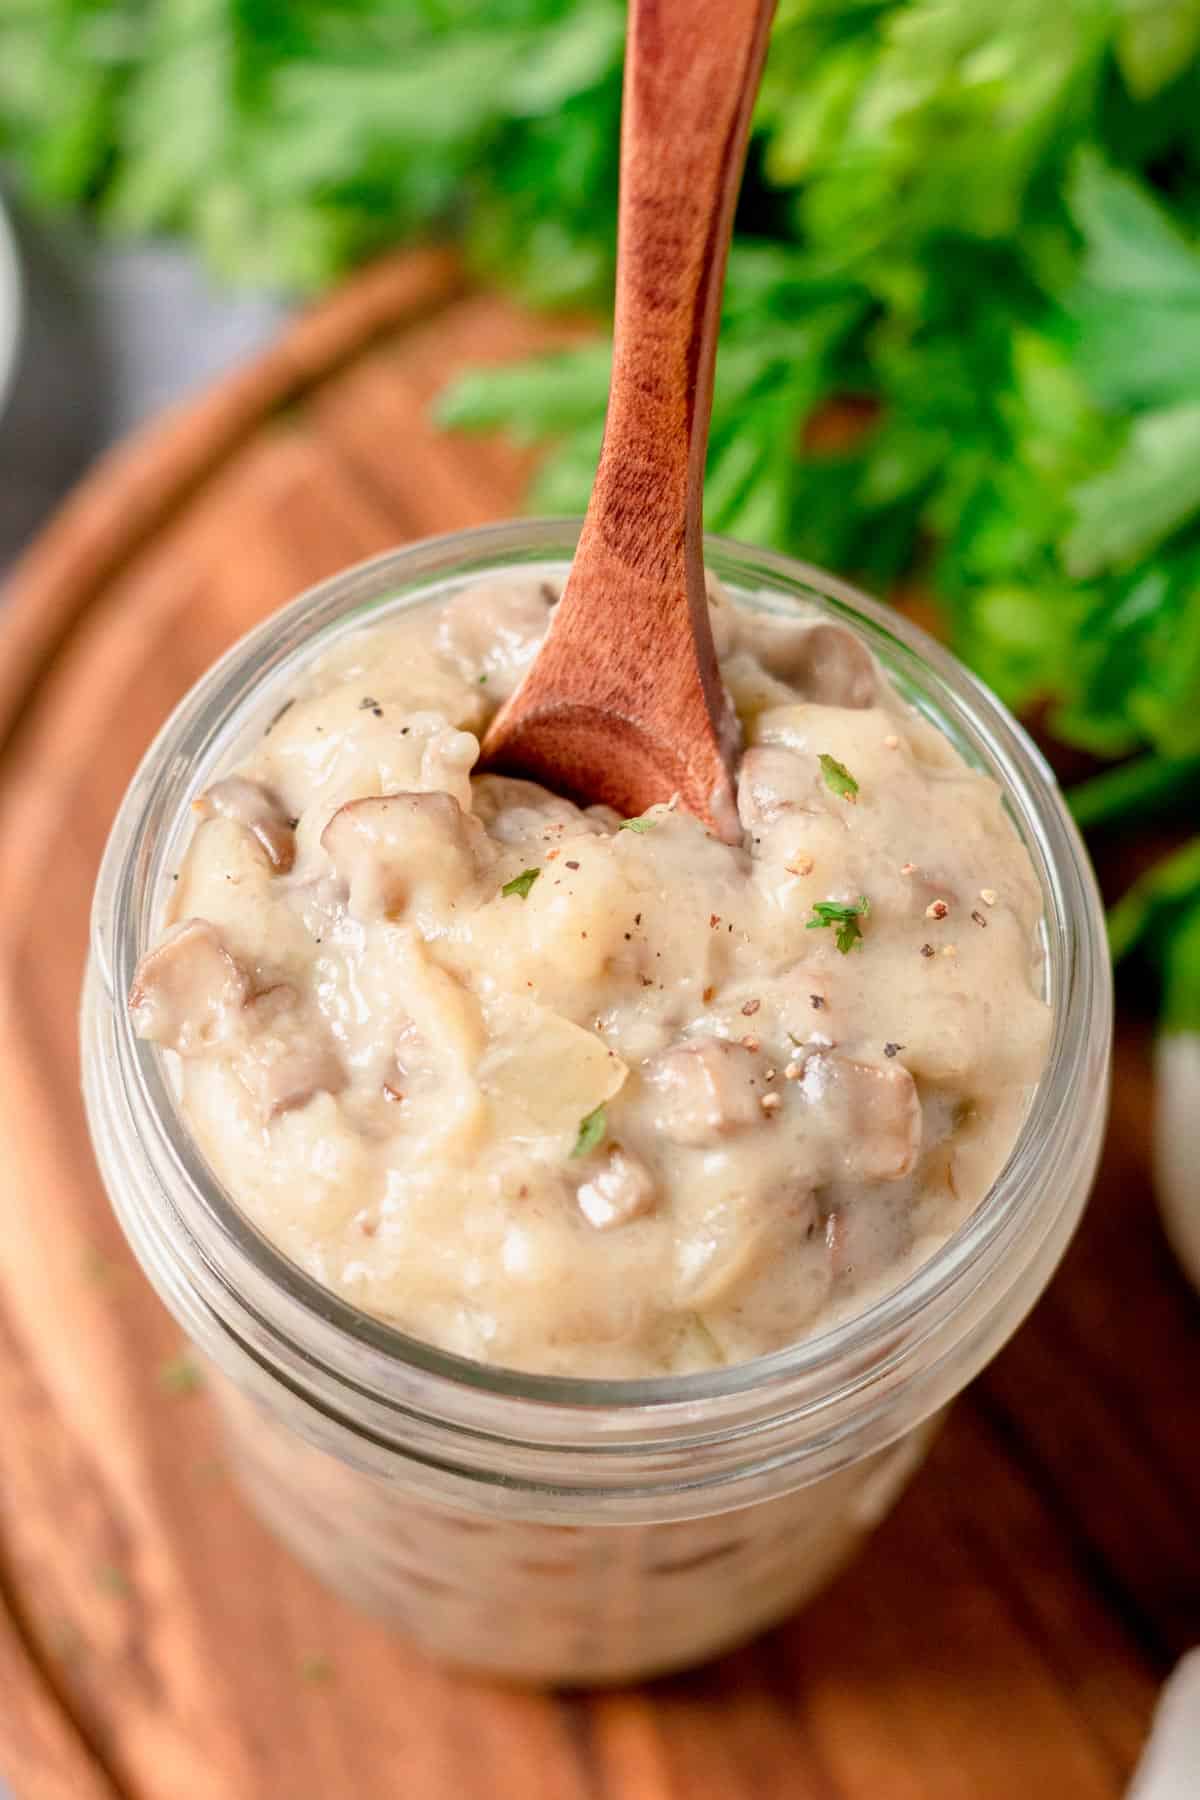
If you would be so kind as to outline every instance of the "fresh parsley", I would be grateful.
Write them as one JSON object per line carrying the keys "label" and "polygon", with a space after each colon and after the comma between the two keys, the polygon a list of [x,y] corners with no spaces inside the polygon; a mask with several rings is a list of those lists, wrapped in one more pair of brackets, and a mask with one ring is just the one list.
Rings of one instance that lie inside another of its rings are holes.
{"label": "fresh parsley", "polygon": [[645,815],[623,821],[618,825],[617,830],[628,830],[639,834],[643,834],[652,830],[657,822],[654,818]]}
{"label": "fresh parsley", "polygon": [[1162,1027],[1168,1032],[1185,1032],[1200,1036],[1200,837],[1196,837],[1137,879],[1109,913],[1109,938],[1114,959],[1120,961],[1135,952],[1159,972],[1163,996]]}
{"label": "fresh parsley", "polygon": [[820,753],[819,762],[826,786],[836,795],[852,802],[856,800],[859,790],[859,784],[844,765],[830,754]]}
{"label": "fresh parsley", "polygon": [[870,902],[864,894],[857,902],[846,902],[822,901],[813,903],[812,911],[814,916],[807,922],[807,930],[836,927],[836,948],[843,954],[847,954],[862,941],[862,933],[859,921],[870,913]]}
{"label": "fresh parsley", "polygon": [[528,895],[541,872],[540,867],[532,867],[524,870],[517,876],[503,885],[500,891],[503,897],[518,895],[524,900]]}
{"label": "fresh parsley", "polygon": [[[704,497],[710,527],[882,586],[920,560],[954,646],[1012,705],[1038,704],[1054,736],[1101,758],[1139,757],[1138,779],[1091,791],[1105,829],[1139,821],[1138,792],[1153,789],[1159,813],[1195,818],[1174,771],[1200,755],[1200,241],[1197,223],[1200,8],[1192,0],[1050,7],[999,0],[879,0],[843,7],[795,2],[778,8],[738,219],[725,295]],[[202,32],[181,2],[33,0],[0,9],[0,153],[35,203],[86,208],[113,230],[189,237],[222,275],[275,288],[319,288],[380,248],[456,232],[473,273],[538,305],[606,308],[612,298],[624,0],[357,2],[350,31],[340,0],[254,6],[201,0]],[[466,371],[439,403],[443,422],[542,445],[528,499],[542,513],[580,512],[590,490],[603,423],[611,351],[601,336],[547,357]],[[1184,912],[1162,913],[1164,939],[1184,932]]]}
{"label": "fresh parsley", "polygon": [[572,1158],[578,1158],[587,1155],[603,1141],[607,1128],[606,1106],[602,1103],[580,1121],[577,1137],[571,1153]]}
{"label": "fresh parsley", "polygon": [[1199,837],[1153,867],[1130,887],[1109,914],[1109,938],[1114,958],[1119,961],[1139,943],[1152,951],[1158,950],[1177,918],[1193,910],[1200,912],[1200,841]]}

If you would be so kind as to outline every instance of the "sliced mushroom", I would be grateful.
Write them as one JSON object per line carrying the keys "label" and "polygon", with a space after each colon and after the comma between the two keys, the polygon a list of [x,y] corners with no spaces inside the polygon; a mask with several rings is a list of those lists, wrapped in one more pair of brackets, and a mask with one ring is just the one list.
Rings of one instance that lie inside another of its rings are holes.
{"label": "sliced mushroom", "polygon": [[550,583],[498,583],[493,586],[468,589],[451,599],[441,611],[437,628],[437,646],[472,683],[486,677],[485,692],[498,698],[507,697],[533,656],[548,626],[550,608],[557,596]]}
{"label": "sliced mushroom", "polygon": [[767,669],[816,704],[861,709],[873,706],[878,695],[879,681],[874,659],[864,643],[847,627],[828,622],[761,629],[758,640],[759,656]]}
{"label": "sliced mushroom", "polygon": [[600,1171],[580,1185],[576,1197],[579,1208],[588,1223],[599,1230],[622,1225],[652,1210],[656,1197],[655,1186],[649,1171],[639,1159],[618,1147],[613,1147]]}
{"label": "sliced mushroom", "polygon": [[140,959],[128,1001],[137,1034],[186,1056],[199,1055],[234,1034],[250,990],[248,976],[225,948],[213,926],[203,919],[190,919],[173,928],[159,945]]}
{"label": "sliced mushroom", "polygon": [[785,812],[812,811],[810,804],[816,793],[813,762],[774,744],[750,747],[743,756],[738,779],[738,811],[743,828],[752,833],[774,824]]}
{"label": "sliced mushroom", "polygon": [[672,1046],[645,1065],[642,1077],[658,1098],[654,1125],[666,1136],[678,1143],[708,1147],[726,1136],[763,1123],[755,1054],[740,1043],[714,1037],[704,1037]]}
{"label": "sliced mushroom", "polygon": [[830,1279],[869,1284],[888,1270],[901,1266],[911,1250],[913,1240],[912,1213],[902,1192],[891,1202],[879,1195],[864,1200],[852,1194],[845,1195],[824,1217],[823,1240]]}
{"label": "sliced mushroom", "polygon": [[255,1100],[264,1122],[307,1104],[317,1092],[338,1093],[346,1084],[346,1075],[322,1024],[304,1013],[295,990],[283,983],[261,993],[246,1007],[242,1019],[243,1044],[236,1058],[237,1073]]}
{"label": "sliced mushroom", "polygon": [[501,844],[526,845],[532,841],[556,839],[565,833],[591,830],[588,819],[572,803],[553,794],[532,781],[485,773],[474,783],[474,807],[476,815],[492,837]]}
{"label": "sliced mushroom", "polygon": [[263,848],[277,872],[284,873],[291,869],[295,856],[294,826],[274,795],[259,782],[235,776],[217,782],[195,801],[195,810],[203,817],[221,816],[245,827]]}
{"label": "sliced mushroom", "polygon": [[863,1182],[897,1180],[911,1173],[921,1148],[923,1121],[919,1097],[911,1073],[901,1064],[873,1065],[833,1052],[820,1052],[807,1058],[799,1087],[806,1101],[823,1109],[834,1146],[838,1175]]}
{"label": "sliced mushroom", "polygon": [[321,835],[321,844],[329,856],[337,875],[347,884],[349,911],[361,920],[400,915],[410,904],[427,899],[450,904],[474,881],[476,863],[469,820],[453,797],[440,791],[369,797],[348,802],[335,812]]}

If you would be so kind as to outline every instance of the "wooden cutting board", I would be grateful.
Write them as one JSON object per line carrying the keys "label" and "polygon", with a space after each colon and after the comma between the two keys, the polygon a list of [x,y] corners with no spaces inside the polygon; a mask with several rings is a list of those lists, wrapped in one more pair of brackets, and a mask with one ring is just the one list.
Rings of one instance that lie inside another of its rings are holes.
{"label": "wooden cutting board", "polygon": [[0,1770],[25,1800],[665,1800],[1115,1800],[1137,1755],[1159,1680],[1200,1631],[1200,1308],[1169,1259],[1152,1210],[1146,1160],[1150,1093],[1147,1037],[1129,1029],[1120,1043],[1114,1121],[1101,1186],[1065,1266],[1031,1320],[956,1410],[929,1464],[860,1561],[805,1614],[716,1666],[639,1691],[569,1698],[514,1692],[447,1675],[324,1592],[250,1518],[227,1477],[209,1402],[170,1374],[178,1335],[126,1252],[97,1182],[79,1103],[75,1024],[90,889],[113,809],[148,739],[176,698],[230,640],[312,580],[404,539],[502,517],[515,509],[527,465],[511,448],[438,435],[427,418],[430,396],[466,361],[509,357],[565,335],[463,285],[453,261],[431,252],[382,263],[291,328],[273,350],[108,458],[70,501],[18,569],[0,629],[0,1547]]}

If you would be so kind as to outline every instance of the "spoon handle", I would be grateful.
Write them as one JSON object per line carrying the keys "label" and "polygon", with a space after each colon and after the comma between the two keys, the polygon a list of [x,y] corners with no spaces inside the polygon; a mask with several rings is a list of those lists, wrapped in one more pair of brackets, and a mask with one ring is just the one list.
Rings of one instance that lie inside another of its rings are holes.
{"label": "spoon handle", "polygon": [[613,371],[604,436],[595,483],[567,584],[537,657],[520,688],[495,717],[482,745],[485,765],[546,782],[560,790],[631,813],[674,796],[730,843],[740,841],[732,770],[738,727],[719,677],[706,598],[702,554],[702,494],[719,315],[734,207],[774,0],[631,0],[624,87]]}
{"label": "spoon handle", "polygon": [[728,248],[752,110],[765,53],[774,0],[630,0],[623,106],[613,376],[603,444],[587,525],[600,533],[610,554],[660,587],[688,572],[691,597],[702,598],[702,497],[719,319]]}
{"label": "spoon handle", "polygon": [[[588,634],[604,662],[601,678],[610,712],[624,699],[644,732],[675,722],[678,731],[671,786],[726,839],[738,838],[731,772],[738,730],[719,677],[704,582],[702,501],[719,320],[733,216],[775,0],[630,0],[623,100],[613,367],[602,448],[580,542],[560,611],[564,637]],[[668,768],[668,744],[658,741],[649,753],[660,771]],[[632,740],[622,748],[629,770],[637,753]]]}

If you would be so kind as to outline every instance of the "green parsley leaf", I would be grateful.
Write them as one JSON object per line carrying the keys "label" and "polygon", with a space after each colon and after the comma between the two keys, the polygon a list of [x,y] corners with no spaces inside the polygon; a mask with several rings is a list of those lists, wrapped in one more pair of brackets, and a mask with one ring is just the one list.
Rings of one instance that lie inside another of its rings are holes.
{"label": "green parsley leaf", "polygon": [[577,1138],[571,1153],[572,1158],[582,1157],[594,1149],[603,1141],[607,1128],[606,1106],[602,1103],[580,1121]]}
{"label": "green parsley leaf", "polygon": [[1129,818],[1141,823],[1178,801],[1200,802],[1200,756],[1175,758],[1147,755],[1111,768],[1073,787],[1069,795],[1070,808],[1077,823],[1085,831]]}
{"label": "green parsley leaf", "polygon": [[1200,900],[1175,927],[1164,948],[1163,965],[1165,1003],[1162,1023],[1166,1032],[1185,1032],[1200,1035]]}
{"label": "green parsley leaf", "polygon": [[1077,156],[1067,186],[1067,205],[1084,242],[1081,267],[1063,302],[1075,366],[1097,398],[1119,416],[1129,407],[1160,406],[1195,397],[1200,389],[1200,256],[1182,226],[1186,213],[1174,220],[1143,184],[1110,167],[1092,150]]}
{"label": "green parsley leaf", "polygon": [[1116,55],[1125,83],[1138,100],[1150,99],[1185,71],[1200,52],[1200,7],[1192,0],[1176,0],[1170,5],[1163,5],[1161,0],[1126,0],[1119,13],[1123,21],[1116,45]]}
{"label": "green parsley leaf", "polygon": [[1108,925],[1109,940],[1114,960],[1119,961],[1140,941],[1154,949],[1168,931],[1176,914],[1194,907],[1200,911],[1200,837],[1158,863],[1131,885],[1109,912]]}
{"label": "green parsley leaf", "polygon": [[1161,971],[1164,1001],[1162,1023],[1164,1031],[1200,1033],[1200,836],[1151,868],[1132,885],[1108,914],[1109,943],[1116,962],[1137,948]]}
{"label": "green parsley leaf", "polygon": [[[775,19],[726,286],[704,492],[711,527],[881,588],[920,559],[957,651],[1013,705],[1045,704],[1054,737],[1103,757],[1151,756],[1154,792],[1191,828],[1194,794],[1172,789],[1166,767],[1200,752],[1200,242],[1196,114],[1200,0],[1084,0],[1058,8],[1006,0],[787,0]],[[35,205],[82,207],[113,229],[188,238],[224,278],[291,289],[321,287],[382,248],[457,230],[473,276],[536,305],[607,307],[612,294],[625,6],[618,0],[420,1],[261,0],[13,0],[0,7],[0,152]],[[581,512],[592,486],[609,382],[610,347],[602,335],[549,356],[465,373],[437,406],[441,423],[543,445],[526,500],[541,513]],[[1133,805],[1141,773],[1080,799],[1080,809]],[[1154,915],[1172,937],[1190,915],[1175,907]]]}
{"label": "green parsley leaf", "polygon": [[617,830],[628,830],[640,834],[648,833],[658,821],[648,816],[642,816],[623,821],[618,825]]}
{"label": "green parsley leaf", "polygon": [[807,923],[806,929],[836,928],[836,948],[843,954],[848,954],[863,938],[858,918],[867,916],[870,911],[870,902],[864,894],[857,902],[839,902],[825,901],[813,903],[813,917]]}
{"label": "green parsley leaf", "polygon": [[840,921],[847,921],[857,917],[870,915],[870,902],[864,894],[858,901],[845,902],[823,901],[813,903],[812,910],[815,917],[807,923],[809,929],[821,928]]}
{"label": "green parsley leaf", "polygon": [[856,921],[848,921],[839,927],[835,939],[837,950],[843,954],[848,954],[862,939],[861,930]]}
{"label": "green parsley leaf", "polygon": [[819,760],[826,786],[836,795],[854,801],[859,793],[859,784],[843,764],[827,753],[820,753]]}
{"label": "green parsley leaf", "polygon": [[526,898],[541,872],[540,868],[534,867],[525,870],[501,887],[501,895],[505,897],[518,894],[522,899]]}
{"label": "green parsley leaf", "polygon": [[1074,490],[1076,520],[1062,547],[1070,574],[1086,578],[1111,565],[1127,562],[1147,551],[1200,510],[1200,401],[1145,412],[1133,425],[1127,442],[1109,465]]}

